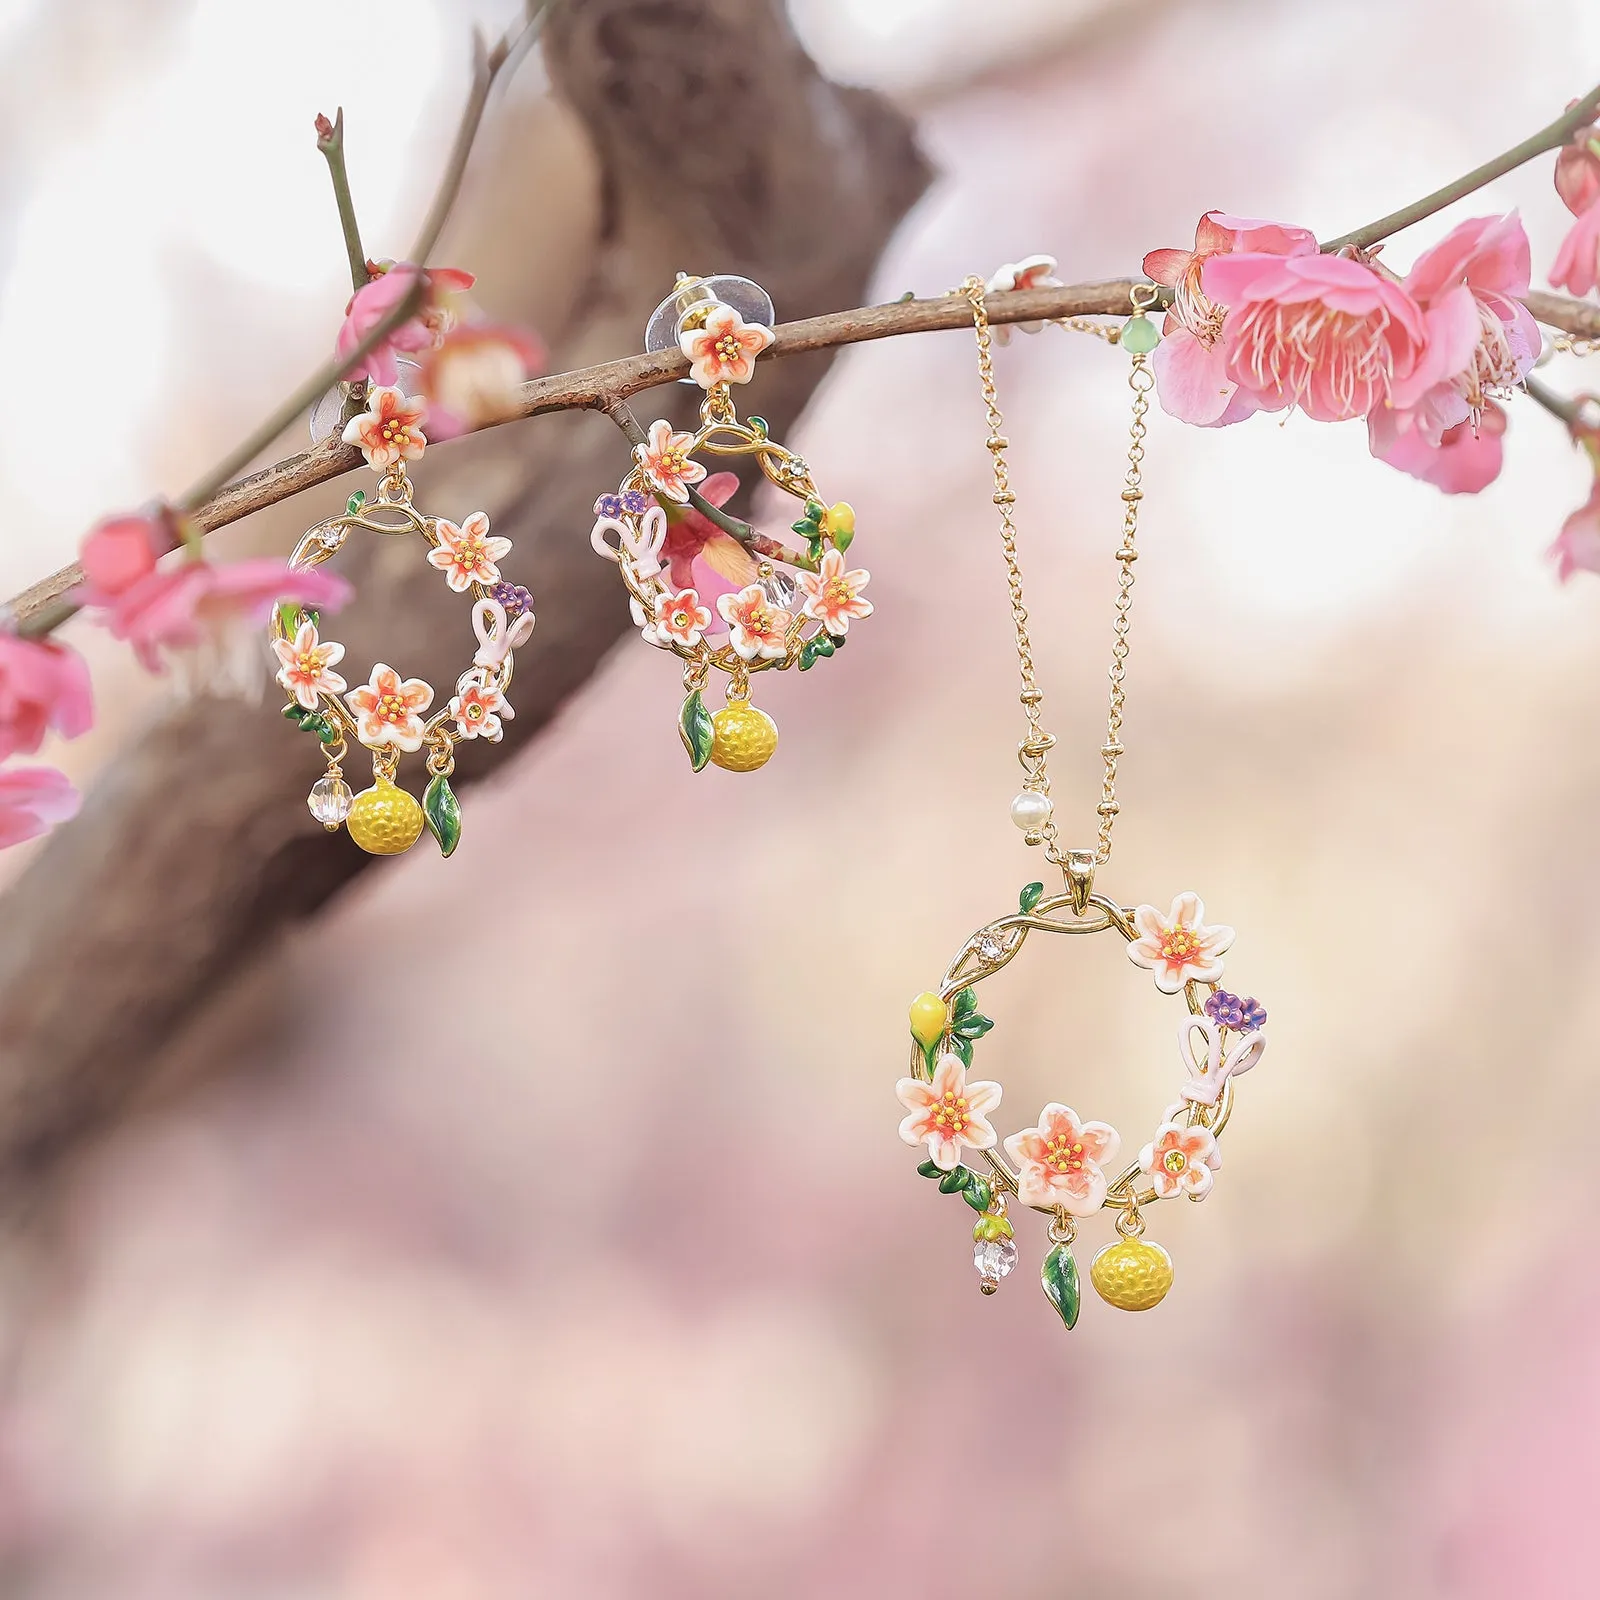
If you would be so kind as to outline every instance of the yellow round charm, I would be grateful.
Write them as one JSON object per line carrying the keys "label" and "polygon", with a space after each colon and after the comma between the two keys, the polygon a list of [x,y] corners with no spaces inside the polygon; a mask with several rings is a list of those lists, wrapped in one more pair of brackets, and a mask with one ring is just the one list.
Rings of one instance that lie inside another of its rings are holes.
{"label": "yellow round charm", "polygon": [[1115,1307],[1129,1311],[1140,1311],[1152,1308],[1164,1298],[1173,1283],[1174,1270],[1171,1258],[1161,1245],[1138,1238],[1123,1238],[1102,1248],[1094,1258],[1090,1273],[1092,1283],[1102,1298]]}
{"label": "yellow round charm", "polygon": [[416,843],[424,827],[423,808],[412,795],[380,775],[372,787],[355,796],[346,823],[347,829],[358,846],[369,853],[383,855],[400,854]]}
{"label": "yellow round charm", "polygon": [[712,715],[713,740],[710,758],[713,763],[729,771],[740,772],[754,771],[764,765],[774,752],[778,742],[778,729],[772,718],[758,708],[744,701],[733,701]]}

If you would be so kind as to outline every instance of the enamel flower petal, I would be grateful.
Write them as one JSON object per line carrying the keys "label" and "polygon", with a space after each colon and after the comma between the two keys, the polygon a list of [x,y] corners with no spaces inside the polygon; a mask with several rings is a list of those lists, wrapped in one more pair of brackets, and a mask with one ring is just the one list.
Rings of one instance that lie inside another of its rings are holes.
{"label": "enamel flower petal", "polygon": [[900,1123],[899,1136],[910,1145],[926,1144],[931,1158],[942,1170],[951,1171],[959,1164],[961,1148],[984,1150],[994,1147],[997,1135],[986,1114],[1000,1102],[1001,1086],[986,1080],[968,1080],[965,1067],[958,1056],[947,1053],[938,1059],[931,1082],[915,1077],[901,1078],[896,1085],[896,1096],[909,1113]]}
{"label": "enamel flower petal", "polygon": [[1235,935],[1232,927],[1204,924],[1204,905],[1196,894],[1186,893],[1177,896],[1165,917],[1152,905],[1140,905],[1133,914],[1138,937],[1127,946],[1129,959],[1152,972],[1158,989],[1165,994],[1176,994],[1188,981],[1215,982],[1223,975],[1222,955],[1232,945]]}

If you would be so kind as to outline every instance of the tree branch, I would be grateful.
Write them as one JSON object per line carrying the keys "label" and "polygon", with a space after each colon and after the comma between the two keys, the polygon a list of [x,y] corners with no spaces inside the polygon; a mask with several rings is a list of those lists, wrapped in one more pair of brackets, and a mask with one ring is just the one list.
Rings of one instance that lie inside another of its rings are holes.
{"label": "tree branch", "polygon": [[1562,147],[1576,130],[1594,119],[1600,108],[1600,86],[1595,87],[1560,117],[1535,134],[1431,194],[1350,233],[1321,244],[1324,254],[1348,248],[1364,249],[1454,203],[1537,156]]}
{"label": "tree branch", "polygon": [[362,244],[344,159],[342,107],[338,107],[331,123],[323,115],[317,118],[317,148],[327,160],[351,273],[353,290],[358,291],[368,284],[367,258]]}

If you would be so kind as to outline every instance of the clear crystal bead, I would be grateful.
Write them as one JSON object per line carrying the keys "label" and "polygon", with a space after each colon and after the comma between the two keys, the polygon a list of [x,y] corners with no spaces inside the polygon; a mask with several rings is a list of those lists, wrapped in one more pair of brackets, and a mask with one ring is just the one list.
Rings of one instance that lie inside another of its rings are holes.
{"label": "clear crystal bead", "polygon": [[994,1284],[1012,1271],[1019,1255],[1014,1239],[1001,1239],[980,1241],[975,1245],[973,1259],[983,1285]]}
{"label": "clear crystal bead", "polygon": [[767,599],[775,606],[792,612],[799,594],[798,586],[785,572],[775,570],[761,583]]}
{"label": "clear crystal bead", "polygon": [[315,819],[331,830],[338,827],[349,815],[353,801],[352,791],[340,777],[329,775],[320,779],[314,784],[307,797],[308,808]]}

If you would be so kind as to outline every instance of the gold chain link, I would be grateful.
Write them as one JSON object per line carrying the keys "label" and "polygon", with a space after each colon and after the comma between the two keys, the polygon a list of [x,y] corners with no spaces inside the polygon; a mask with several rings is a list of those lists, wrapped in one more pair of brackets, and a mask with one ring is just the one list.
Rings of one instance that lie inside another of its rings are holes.
{"label": "gold chain link", "polygon": [[[1017,749],[1025,774],[1023,789],[1048,797],[1050,785],[1046,755],[1056,741],[1041,722],[1042,693],[1037,686],[1013,512],[1016,497],[1010,486],[1005,452],[1009,444],[998,405],[983,279],[970,275],[960,289],[971,305],[977,348],[980,381],[988,425],[986,444],[993,462],[994,502],[998,509],[1019,666],[1020,699],[1028,724],[1028,733]],[[1104,772],[1095,865],[1103,865],[1110,857],[1112,828],[1119,809],[1115,796],[1116,765],[1124,749],[1119,739],[1123,717],[1139,502],[1143,496],[1141,476],[1149,392],[1155,380],[1144,353],[1134,354],[1129,380],[1133,395],[1128,464],[1122,496],[1125,506],[1122,539],[1116,554],[1119,567],[1106,741],[1102,748]],[[1027,840],[1043,844],[1047,860],[1066,867],[1052,813]],[[1118,342],[1121,329],[1072,318],[1062,324]],[[1136,311],[1142,313],[1155,303],[1158,293],[1154,285],[1137,285],[1131,294]]]}
{"label": "gold chain link", "polygon": [[1564,334],[1556,334],[1550,340],[1550,350],[1559,353],[1568,353],[1578,357],[1587,357],[1600,351],[1600,338],[1582,337]]}

